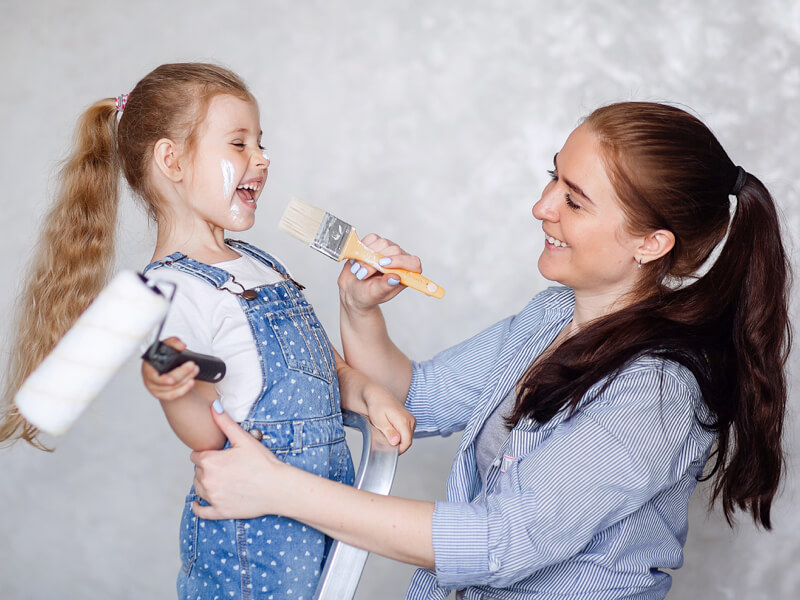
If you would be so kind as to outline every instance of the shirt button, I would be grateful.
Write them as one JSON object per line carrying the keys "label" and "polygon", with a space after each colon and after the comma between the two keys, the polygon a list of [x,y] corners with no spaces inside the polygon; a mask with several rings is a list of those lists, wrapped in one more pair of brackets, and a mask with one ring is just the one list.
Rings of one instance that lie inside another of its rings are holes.
{"label": "shirt button", "polygon": [[254,437],[257,440],[261,441],[263,436],[262,431],[256,428],[254,428],[249,430],[250,435]]}

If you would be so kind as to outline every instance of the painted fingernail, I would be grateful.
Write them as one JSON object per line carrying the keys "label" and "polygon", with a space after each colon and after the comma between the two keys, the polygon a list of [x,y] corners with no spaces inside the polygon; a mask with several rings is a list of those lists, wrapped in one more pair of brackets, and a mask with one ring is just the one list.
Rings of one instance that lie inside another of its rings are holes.
{"label": "painted fingernail", "polygon": [[215,399],[212,405],[216,413],[221,414],[225,411],[224,410],[219,400],[220,399]]}
{"label": "painted fingernail", "polygon": [[389,265],[392,261],[393,260],[389,257],[383,257],[378,261],[381,266],[385,266]]}
{"label": "painted fingernail", "polygon": [[366,277],[367,273],[367,269],[365,267],[361,267],[357,272],[356,274],[356,278],[360,280],[362,280]]}
{"label": "painted fingernail", "polygon": [[350,259],[349,258],[348,263],[351,265],[355,263],[355,260],[354,259]]}
{"label": "painted fingernail", "polygon": [[353,262],[353,264],[350,269],[353,274],[356,274],[361,267],[361,265],[357,262]]}
{"label": "painted fingernail", "polygon": [[398,285],[400,282],[400,280],[398,279],[391,278],[387,280],[387,282],[388,284],[394,286]]}

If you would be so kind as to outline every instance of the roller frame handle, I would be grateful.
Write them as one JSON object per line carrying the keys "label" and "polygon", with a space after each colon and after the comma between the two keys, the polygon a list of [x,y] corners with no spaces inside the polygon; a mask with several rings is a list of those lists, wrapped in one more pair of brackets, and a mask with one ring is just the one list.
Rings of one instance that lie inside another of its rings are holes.
{"label": "roller frame handle", "polygon": [[200,371],[196,377],[197,380],[215,383],[221,380],[226,372],[226,365],[222,360],[214,356],[193,352],[187,349],[179,351],[160,341],[155,341],[142,356],[142,359],[151,364],[161,375],[187,362],[191,361],[198,365]]}

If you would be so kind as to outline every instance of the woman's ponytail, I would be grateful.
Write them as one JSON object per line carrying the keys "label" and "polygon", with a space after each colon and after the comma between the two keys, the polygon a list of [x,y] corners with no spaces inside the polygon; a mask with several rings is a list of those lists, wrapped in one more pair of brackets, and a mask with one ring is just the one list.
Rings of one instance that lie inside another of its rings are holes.
{"label": "woman's ponytail", "polygon": [[41,362],[106,284],[114,257],[114,243],[118,202],[119,170],[116,143],[117,112],[114,98],[98,102],[85,111],[78,123],[74,150],[61,169],[57,198],[46,219],[37,248],[18,298],[16,326],[10,349],[3,398],[3,418],[0,424],[0,441],[23,439],[40,448],[45,448],[37,438],[39,432],[21,416],[13,402],[13,397],[26,378]]}
{"label": "woman's ponytail", "polygon": [[720,433],[712,471],[717,473],[713,485],[712,502],[719,498],[729,523],[736,507],[751,512],[755,521],[770,529],[770,507],[783,472],[782,432],[787,392],[785,366],[791,344],[788,304],[790,281],[789,261],[781,240],[779,218],[772,198],[765,186],[754,175],[748,174],[736,197],[738,202],[725,245],[716,263],[701,280],[723,306],[730,306],[730,347],[723,349],[731,379],[737,383],[730,388],[731,398],[712,396],[706,399],[718,416]]}

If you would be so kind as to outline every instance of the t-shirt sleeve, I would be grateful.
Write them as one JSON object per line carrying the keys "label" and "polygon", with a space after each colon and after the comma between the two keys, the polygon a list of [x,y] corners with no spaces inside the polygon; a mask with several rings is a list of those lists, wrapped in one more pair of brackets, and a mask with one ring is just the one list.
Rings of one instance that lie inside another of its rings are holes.
{"label": "t-shirt sleeve", "polygon": [[[175,293],[167,313],[160,336],[161,340],[173,336],[178,337],[191,351],[207,354],[213,354],[212,343],[213,337],[208,325],[209,321],[208,308],[201,307],[201,300],[205,295],[201,293],[193,293],[198,283],[202,285],[207,285],[202,282],[195,282],[191,276],[168,269],[156,269],[148,274],[151,280],[157,284],[165,282],[176,286]],[[170,294],[170,286],[164,285],[164,290]]]}

